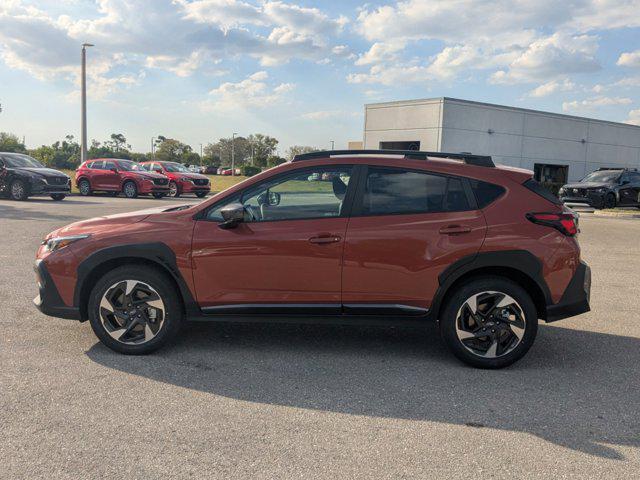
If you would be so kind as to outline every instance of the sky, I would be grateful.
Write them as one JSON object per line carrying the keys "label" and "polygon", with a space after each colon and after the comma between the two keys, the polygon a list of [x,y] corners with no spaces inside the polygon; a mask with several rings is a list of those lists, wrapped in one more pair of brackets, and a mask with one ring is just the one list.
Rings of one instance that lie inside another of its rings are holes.
{"label": "sky", "polygon": [[193,148],[233,134],[263,133],[279,138],[281,154],[291,145],[310,145],[320,148],[345,147],[349,140],[362,140],[364,103],[445,96],[640,124],[640,0],[469,0],[343,1],[131,0],[0,0],[0,129],[25,137],[28,148],[49,144],[69,134],[80,137],[80,45],[87,41],[96,45],[88,50],[88,138],[103,141],[112,133],[123,133],[135,151],[149,151],[152,137],[163,135],[189,143]]}

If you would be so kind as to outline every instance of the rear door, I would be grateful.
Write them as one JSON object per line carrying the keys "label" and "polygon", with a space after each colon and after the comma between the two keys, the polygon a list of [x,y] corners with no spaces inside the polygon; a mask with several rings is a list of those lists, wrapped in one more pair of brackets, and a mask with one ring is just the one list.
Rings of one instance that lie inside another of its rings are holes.
{"label": "rear door", "polygon": [[402,168],[370,166],[360,180],[346,236],[343,265],[343,304],[346,313],[363,314],[377,313],[422,314],[428,309],[438,287],[438,275],[451,264],[464,256],[477,253],[485,237],[486,225],[482,212],[478,210],[467,179]]}
{"label": "rear door", "polygon": [[639,201],[640,185],[640,174],[633,172],[624,172],[619,179],[621,186],[619,191],[620,199],[620,205],[637,205]]}

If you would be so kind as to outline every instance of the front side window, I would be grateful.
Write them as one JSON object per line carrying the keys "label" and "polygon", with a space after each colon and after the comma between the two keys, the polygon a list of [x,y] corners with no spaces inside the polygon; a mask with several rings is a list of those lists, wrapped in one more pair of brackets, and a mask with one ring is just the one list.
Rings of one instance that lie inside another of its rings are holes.
{"label": "front side window", "polygon": [[470,204],[463,185],[461,179],[420,172],[397,169],[373,168],[369,167],[362,202],[362,215],[382,215],[428,213],[448,211],[461,211],[470,209]]}
{"label": "front side window", "polygon": [[111,161],[106,161],[105,160],[103,169],[106,170],[110,170],[115,169],[117,168],[115,163]]}
{"label": "front side window", "polygon": [[235,195],[220,205],[209,211],[206,219],[223,222],[220,211],[223,207],[231,203],[239,202],[243,204],[246,210],[245,221],[254,222],[340,217],[352,171],[352,167],[332,167],[329,168],[308,169],[277,177],[249,188],[240,194]]}

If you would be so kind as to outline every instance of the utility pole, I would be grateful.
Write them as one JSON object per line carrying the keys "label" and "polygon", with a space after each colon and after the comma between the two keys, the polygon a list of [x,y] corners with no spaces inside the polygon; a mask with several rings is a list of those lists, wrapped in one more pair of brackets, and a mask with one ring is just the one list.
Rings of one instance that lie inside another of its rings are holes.
{"label": "utility pole", "polygon": [[203,145],[204,144],[200,143],[200,166],[204,165],[203,164]]}
{"label": "utility pole", "polygon": [[237,134],[235,131],[232,135],[232,143],[231,162],[232,176],[235,176],[235,138]]}
{"label": "utility pole", "polygon": [[83,43],[81,53],[81,162],[87,161],[87,130],[86,107],[86,48],[94,46],[93,44],[87,43]]}
{"label": "utility pole", "polygon": [[332,140],[330,141],[331,145],[331,150],[334,150],[334,146],[335,144],[334,140]]}
{"label": "utility pole", "polygon": [[151,151],[152,159],[155,159],[155,137],[152,137],[151,140]]}

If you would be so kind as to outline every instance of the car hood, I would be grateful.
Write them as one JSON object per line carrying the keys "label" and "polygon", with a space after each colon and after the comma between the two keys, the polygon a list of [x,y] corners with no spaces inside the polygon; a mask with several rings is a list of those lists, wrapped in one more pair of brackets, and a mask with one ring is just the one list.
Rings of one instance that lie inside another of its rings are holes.
{"label": "car hood", "polygon": [[126,172],[144,178],[154,179],[165,178],[167,177],[165,175],[153,172],[145,172],[132,170],[128,172]]}
{"label": "car hood", "polygon": [[12,169],[15,171],[25,172],[35,176],[53,177],[57,177],[70,178],[65,174],[64,173],[54,169],[43,167],[44,168],[36,167],[17,167]]}
{"label": "car hood", "polygon": [[567,184],[562,187],[565,189],[578,188],[582,189],[593,188],[610,187],[610,185],[605,183],[593,182],[576,182],[578,183],[573,183]]}
{"label": "car hood", "polygon": [[151,216],[157,215],[190,207],[190,205],[183,205],[185,206],[158,207],[131,212],[97,217],[72,223],[50,233],[46,238],[61,236],[79,235],[86,234],[94,234],[111,231],[120,226],[128,225],[140,222]]}

